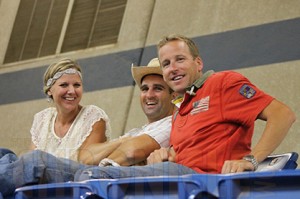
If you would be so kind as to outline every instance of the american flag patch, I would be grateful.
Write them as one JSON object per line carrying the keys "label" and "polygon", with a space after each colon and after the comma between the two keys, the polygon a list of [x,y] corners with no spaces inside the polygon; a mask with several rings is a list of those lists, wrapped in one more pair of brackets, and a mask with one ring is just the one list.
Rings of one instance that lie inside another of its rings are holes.
{"label": "american flag patch", "polygon": [[193,103],[193,108],[191,112],[191,116],[192,115],[202,112],[209,110],[209,101],[210,97],[208,95],[207,97],[200,99],[200,100]]}

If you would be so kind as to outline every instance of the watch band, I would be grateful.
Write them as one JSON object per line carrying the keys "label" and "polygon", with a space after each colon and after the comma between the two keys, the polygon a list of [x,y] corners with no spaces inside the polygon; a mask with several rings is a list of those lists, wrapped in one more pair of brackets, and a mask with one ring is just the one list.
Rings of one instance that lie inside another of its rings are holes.
{"label": "watch band", "polygon": [[254,167],[254,171],[257,170],[258,166],[258,162],[257,161],[253,155],[247,155],[243,157],[243,161],[244,160],[251,162]]}

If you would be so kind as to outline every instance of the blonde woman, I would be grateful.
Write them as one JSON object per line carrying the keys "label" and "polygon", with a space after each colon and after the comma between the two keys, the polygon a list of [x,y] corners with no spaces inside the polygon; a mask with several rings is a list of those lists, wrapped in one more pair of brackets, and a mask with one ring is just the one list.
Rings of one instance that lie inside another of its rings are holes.
{"label": "blonde woman", "polygon": [[44,93],[47,95],[49,102],[54,105],[35,114],[32,126],[30,132],[31,132],[32,140],[31,149],[38,149],[49,153],[57,157],[61,157],[70,159],[77,161],[81,151],[91,144],[104,142],[110,139],[110,125],[108,116],[103,110],[96,106],[92,105],[82,106],[80,103],[83,93],[83,83],[82,79],[81,68],[78,63],[70,59],[63,59],[50,65],[44,75]]}

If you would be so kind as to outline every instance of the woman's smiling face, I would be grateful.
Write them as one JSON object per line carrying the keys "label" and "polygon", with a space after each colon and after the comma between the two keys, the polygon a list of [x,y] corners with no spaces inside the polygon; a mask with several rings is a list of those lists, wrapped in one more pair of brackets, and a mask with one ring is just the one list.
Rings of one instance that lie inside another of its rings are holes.
{"label": "woman's smiling face", "polygon": [[70,109],[69,111],[74,110],[72,109],[77,108],[81,100],[83,91],[82,82],[81,77],[76,73],[74,74],[64,74],[58,79],[55,82],[51,87],[49,91],[50,93],[48,94],[52,95],[54,103],[55,103],[57,108],[63,109],[67,110]]}

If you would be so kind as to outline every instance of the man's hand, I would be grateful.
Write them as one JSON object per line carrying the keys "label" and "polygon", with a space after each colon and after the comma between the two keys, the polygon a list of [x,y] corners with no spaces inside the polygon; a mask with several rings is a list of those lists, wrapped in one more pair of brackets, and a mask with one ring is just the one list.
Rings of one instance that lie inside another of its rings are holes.
{"label": "man's hand", "polygon": [[228,160],[226,161],[225,161],[223,166],[222,169],[222,174],[233,173],[237,173],[247,171],[254,171],[254,167],[252,163],[248,161],[244,160]]}
{"label": "man's hand", "polygon": [[152,152],[148,157],[147,160],[147,164],[152,164],[161,162],[168,161],[174,162],[175,160],[175,152],[172,147],[168,148],[161,148]]}

